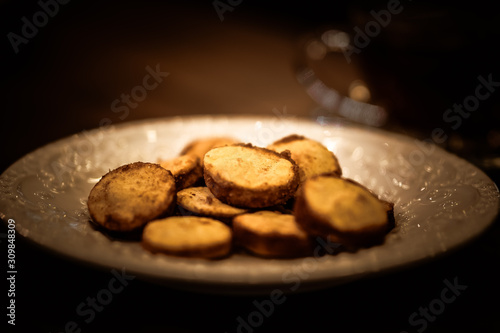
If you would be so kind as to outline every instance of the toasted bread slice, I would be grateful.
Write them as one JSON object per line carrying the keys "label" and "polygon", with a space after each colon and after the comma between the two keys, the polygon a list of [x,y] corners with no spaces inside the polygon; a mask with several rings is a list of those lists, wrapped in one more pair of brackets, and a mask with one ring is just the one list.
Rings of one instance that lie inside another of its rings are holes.
{"label": "toasted bread slice", "polygon": [[194,185],[203,178],[203,170],[200,159],[196,155],[186,155],[178,156],[168,160],[163,160],[159,162],[160,165],[171,172],[175,179],[177,191],[179,191],[183,189]]}
{"label": "toasted bread slice", "polygon": [[301,183],[312,176],[329,173],[333,173],[342,176],[342,171],[337,158],[337,157],[322,144],[314,140],[309,139],[303,136],[295,135],[290,135],[279,140],[271,144],[266,148],[279,152],[289,150],[291,154],[291,158],[296,162],[299,168],[300,180]]}
{"label": "toasted bread slice", "polygon": [[92,189],[89,195],[87,204],[92,221],[98,225],[110,231],[128,232],[143,227],[147,222],[171,212],[175,204],[176,187],[173,175],[168,171],[157,164],[138,162],[124,165],[105,174],[101,179]]}
{"label": "toasted bread slice", "polygon": [[145,226],[142,237],[142,246],[151,252],[156,253],[162,253],[176,256],[210,258],[219,258],[224,257],[230,254],[232,247],[232,232],[231,228],[219,221],[210,218],[190,216],[172,216],[166,218],[152,221]]}
{"label": "toasted bread slice", "polygon": [[202,167],[203,165],[203,160],[205,153],[214,148],[234,144],[240,142],[234,138],[230,137],[206,137],[194,140],[189,143],[181,150],[180,155],[192,155],[197,156],[200,160]]}
{"label": "toasted bread slice", "polygon": [[263,257],[280,258],[290,258],[311,255],[313,247],[312,242],[308,234],[297,224],[293,215],[289,214],[282,214],[277,212],[265,211],[261,211],[253,213],[245,214],[236,216],[233,220],[233,230],[235,243],[253,253]]}
{"label": "toasted bread slice", "polygon": [[179,191],[177,194],[177,204],[183,208],[195,214],[203,216],[218,218],[231,218],[237,215],[242,214],[247,212],[247,209],[244,209],[228,205],[222,202],[213,195],[207,187],[192,187]]}
{"label": "toasted bread slice", "polygon": [[295,194],[299,181],[298,168],[295,162],[286,154],[282,154],[263,148],[256,147],[249,144],[236,144],[233,145],[215,148],[205,154],[204,163],[204,177],[206,185],[219,200],[233,206],[252,208],[261,208],[285,203]]}
{"label": "toasted bread slice", "polygon": [[329,237],[334,241],[342,244],[349,248],[368,246],[382,242],[389,227],[389,222],[387,216],[387,207],[369,191],[365,188],[345,179],[331,175],[313,176],[306,180],[299,191],[294,207],[294,214],[298,223],[310,234],[325,237]]}

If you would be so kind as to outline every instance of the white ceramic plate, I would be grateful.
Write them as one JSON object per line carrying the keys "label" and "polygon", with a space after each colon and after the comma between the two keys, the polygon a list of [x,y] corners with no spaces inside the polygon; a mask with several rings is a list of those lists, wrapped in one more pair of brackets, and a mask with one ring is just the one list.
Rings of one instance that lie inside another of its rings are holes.
{"label": "white ceramic plate", "polygon": [[[174,286],[204,291],[247,293],[278,289],[284,292],[301,291],[329,286],[421,262],[445,253],[475,238],[491,224],[498,212],[499,194],[497,187],[485,174],[469,163],[434,146],[406,137],[385,132],[335,124],[320,124],[283,115],[271,117],[243,116],[238,117],[202,116],[168,118],[129,123],[114,127],[83,132],[45,146],[25,156],[6,170],[0,177],[0,215],[4,220],[15,219],[18,234],[46,248],[76,259],[110,269],[125,269],[126,273]],[[151,254],[143,250],[138,243],[112,240],[90,226],[86,202],[89,191],[103,174],[123,164],[136,161],[156,162],[160,158],[175,157],[187,143],[196,138],[214,135],[230,135],[243,141],[263,146],[286,135],[295,133],[301,134],[321,142],[336,154],[343,169],[344,176],[357,180],[385,199],[395,203],[396,228],[387,236],[384,244],[356,252],[288,260],[268,260],[238,253],[226,259],[215,261],[180,258]]]}

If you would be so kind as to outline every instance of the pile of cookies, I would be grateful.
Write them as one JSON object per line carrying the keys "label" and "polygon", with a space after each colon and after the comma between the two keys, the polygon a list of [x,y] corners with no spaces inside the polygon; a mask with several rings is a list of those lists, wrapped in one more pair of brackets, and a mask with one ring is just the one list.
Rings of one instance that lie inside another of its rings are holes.
{"label": "pile of cookies", "polygon": [[92,189],[88,198],[88,207],[92,223],[105,231],[122,234],[139,234],[142,246],[151,252],[187,257],[224,258],[239,250],[267,258],[291,258],[312,255],[318,236],[340,244],[347,249],[355,249],[381,243],[390,229],[394,226],[393,205],[379,198],[365,187],[351,180],[344,178],[337,157],[319,142],[299,135],[289,135],[265,147],[242,143],[232,138],[216,137],[198,139],[188,144],[177,157],[155,163],[136,162],[121,166],[105,174]]}

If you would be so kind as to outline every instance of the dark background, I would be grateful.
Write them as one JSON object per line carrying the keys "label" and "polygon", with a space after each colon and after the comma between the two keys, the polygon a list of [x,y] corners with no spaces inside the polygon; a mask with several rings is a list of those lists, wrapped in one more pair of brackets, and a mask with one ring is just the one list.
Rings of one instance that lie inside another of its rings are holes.
{"label": "dark background", "polygon": [[[138,1],[73,1],[59,6],[57,13],[15,54],[7,36],[10,31],[20,35],[24,16],[30,20],[41,7],[34,1],[3,1],[0,5],[0,32],[2,36],[0,66],[2,136],[0,170],[4,170],[15,161],[40,146],[83,130],[99,127],[104,118],[115,124],[146,118],[194,114],[272,114],[272,109],[286,107],[290,114],[310,119],[316,105],[294,78],[294,71],[303,59],[302,41],[328,27],[338,28],[350,33],[372,19],[370,12],[386,9],[389,1],[311,1],[287,2],[242,1],[220,19],[212,1],[182,2]],[[474,93],[480,76],[500,82],[498,45],[500,34],[500,14],[492,5],[480,3],[401,1],[403,11],[395,16],[356,58],[356,63],[326,62],[340,78],[354,70],[367,82],[375,102],[387,108],[391,119],[384,129],[427,139],[434,128],[441,128],[448,136],[442,147],[480,166],[497,184],[499,179],[500,123],[500,92],[496,91],[454,129],[442,118],[445,111]],[[443,280],[456,278],[468,288],[427,327],[426,332],[454,332],[499,331],[498,309],[499,289],[500,231],[497,220],[491,229],[474,242],[441,259],[414,268],[325,290],[288,296],[256,332],[278,331],[307,332],[320,330],[370,332],[417,332],[408,322],[409,316],[439,296],[444,287]],[[170,289],[135,279],[89,324],[79,322],[83,332],[157,332],[237,331],[237,316],[244,317],[256,309],[252,303],[257,297],[232,297],[198,294]],[[17,331],[24,331],[61,332],[68,321],[81,319],[74,313],[77,305],[106,286],[112,275],[107,271],[85,266],[57,256],[17,238]],[[157,64],[170,75],[123,119],[110,109],[111,102],[141,82],[147,65],[154,68]],[[350,82],[335,81],[340,89]]]}

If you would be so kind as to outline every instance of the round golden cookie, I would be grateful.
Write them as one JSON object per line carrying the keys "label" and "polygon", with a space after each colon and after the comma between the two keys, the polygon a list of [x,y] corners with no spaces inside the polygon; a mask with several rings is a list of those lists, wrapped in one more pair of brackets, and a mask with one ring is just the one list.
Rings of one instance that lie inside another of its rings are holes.
{"label": "round golden cookie", "polygon": [[249,208],[262,208],[286,203],[295,194],[299,181],[298,166],[286,153],[280,154],[274,151],[253,146],[249,144],[236,144],[233,145],[215,148],[206,153],[204,159],[204,177],[206,185],[219,200],[233,206]]}
{"label": "round golden cookie", "polygon": [[382,242],[389,228],[388,213],[388,207],[365,188],[345,179],[331,175],[313,176],[306,180],[301,187],[295,201],[294,214],[297,222],[309,233],[316,236],[327,237],[348,247],[354,247],[367,246]]}
{"label": "round golden cookie", "polygon": [[150,221],[171,212],[176,202],[175,198],[176,190],[174,178],[171,173],[157,164],[137,162],[121,166],[105,174],[90,192],[87,204],[92,221],[106,230],[124,232],[135,230],[140,228]]}
{"label": "round golden cookie", "polygon": [[191,187],[180,191],[177,194],[177,204],[183,208],[195,214],[200,215],[217,218],[230,218],[248,211],[245,209],[231,206],[222,202],[213,195],[207,187]]}
{"label": "round golden cookie", "polygon": [[228,226],[221,222],[210,218],[190,216],[173,216],[162,219],[152,221],[145,226],[142,237],[142,246],[151,252],[156,253],[162,253],[176,256],[208,258],[219,258],[224,257],[230,254],[232,247],[232,231]]}
{"label": "round golden cookie", "polygon": [[203,169],[200,160],[197,156],[193,155],[183,155],[167,160],[163,160],[159,162],[160,165],[171,172],[175,179],[176,187],[178,191],[191,186],[195,184],[203,178]]}
{"label": "round golden cookie", "polygon": [[308,234],[297,224],[293,215],[269,211],[261,211],[237,216],[233,219],[233,230],[235,243],[255,254],[266,257],[279,258],[290,258],[311,255],[313,246],[312,242]]}
{"label": "round golden cookie", "polygon": [[291,154],[291,158],[296,162],[299,168],[300,180],[301,183],[312,176],[329,173],[333,173],[340,176],[342,173],[337,157],[322,144],[319,142],[297,135],[290,135],[279,140],[271,144],[266,148],[279,152],[289,150]]}

